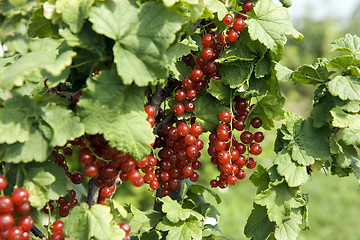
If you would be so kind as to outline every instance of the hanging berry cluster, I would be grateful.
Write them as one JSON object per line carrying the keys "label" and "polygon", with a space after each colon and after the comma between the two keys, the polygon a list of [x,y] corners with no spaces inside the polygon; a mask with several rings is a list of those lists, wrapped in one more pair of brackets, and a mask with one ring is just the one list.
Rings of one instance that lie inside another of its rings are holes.
{"label": "hanging berry cluster", "polygon": [[[246,129],[245,121],[249,113],[248,104],[246,100],[237,96],[234,100],[235,104],[233,113],[226,111],[222,111],[219,116],[221,123],[217,128],[216,132],[210,134],[209,139],[210,140],[209,145],[208,152],[211,157],[211,162],[218,167],[216,168],[220,173],[217,179],[210,180],[210,186],[215,187],[226,188],[230,184],[232,185],[236,183],[238,179],[240,180],[244,178],[246,174],[243,168],[246,166],[247,168],[251,169],[256,167],[256,160],[249,155],[261,155],[262,149],[259,143],[263,141],[265,135],[260,131],[253,133]],[[255,116],[250,122],[251,126],[256,129],[262,125],[262,120]],[[236,138],[233,130],[242,131],[240,135],[240,143]]]}
{"label": "hanging berry cluster", "polygon": [[197,138],[202,134],[203,130],[202,126],[199,124],[188,125],[185,120],[178,120],[175,127],[169,124],[164,125],[160,131],[154,145],[154,148],[163,148],[159,151],[158,155],[161,160],[157,163],[159,168],[155,170],[155,178],[161,181],[162,186],[161,195],[164,196],[169,195],[171,191],[176,191],[180,186],[180,181],[184,179],[189,178],[192,182],[196,182],[200,175],[195,171],[201,167],[201,162],[197,159],[201,156],[200,151],[203,147],[203,141]]}
{"label": "hanging berry cluster", "polygon": [[30,240],[30,231],[33,226],[34,222],[31,216],[27,215],[31,208],[28,200],[29,194],[26,189],[21,188],[17,188],[12,192],[11,197],[3,194],[3,192],[7,185],[7,181],[4,176],[0,176],[0,188],[2,195],[0,198],[0,239],[19,239]]}
{"label": "hanging berry cluster", "polygon": [[55,201],[50,200],[43,208],[44,213],[48,214],[52,214],[55,210],[57,207],[58,209],[58,213],[60,217],[65,217],[69,215],[71,208],[72,208],[78,205],[78,201],[76,198],[76,194],[75,190],[71,189],[73,190],[68,190],[68,194],[65,196],[60,198],[54,202]]}

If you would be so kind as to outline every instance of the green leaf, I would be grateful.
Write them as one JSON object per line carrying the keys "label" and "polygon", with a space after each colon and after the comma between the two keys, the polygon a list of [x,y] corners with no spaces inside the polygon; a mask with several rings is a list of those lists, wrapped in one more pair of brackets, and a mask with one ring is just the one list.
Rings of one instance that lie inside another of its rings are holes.
{"label": "green leaf", "polygon": [[211,79],[209,85],[207,89],[207,92],[211,94],[214,97],[223,103],[227,104],[226,105],[230,103],[230,100],[233,101],[230,98],[231,92],[231,88],[230,88],[222,83],[222,81]]}
{"label": "green leaf", "polygon": [[31,206],[40,209],[44,207],[46,203],[50,200],[57,200],[61,196],[65,196],[67,193],[67,185],[68,179],[63,168],[52,163],[49,161],[44,163],[35,165],[27,165],[26,171],[27,173],[26,178],[24,181],[24,186],[29,192],[29,199]]}
{"label": "green leaf", "polygon": [[302,166],[297,163],[293,161],[292,161],[290,153],[288,150],[284,149],[279,153],[274,161],[274,164],[276,164],[278,173],[282,176],[284,176],[286,181],[290,187],[295,187],[299,186],[303,184],[308,180],[308,176],[307,171],[305,166]]}
{"label": "green leaf", "polygon": [[352,158],[357,158],[358,156],[356,149],[353,146],[349,145],[345,145],[343,141],[341,139],[338,141],[337,141],[333,138],[331,138],[330,145],[331,153],[336,155],[336,164],[340,167],[344,168],[349,167],[352,162]]}
{"label": "green leaf", "polygon": [[336,107],[332,109],[331,110],[330,112],[333,118],[332,125],[335,127],[341,128],[345,128],[349,126],[354,119],[351,117],[352,115],[345,113],[340,107]]}
{"label": "green leaf", "polygon": [[192,183],[191,186],[189,183],[188,186],[188,190],[193,193],[196,194],[201,194],[201,195],[206,191],[215,198],[215,199],[218,205],[219,204],[221,203],[221,199],[219,195],[215,192],[209,188],[206,187],[202,185]]}
{"label": "green leaf", "polygon": [[284,119],[284,113],[285,113],[282,109],[282,108],[284,104],[284,98],[277,98],[276,96],[272,95],[266,95],[266,96],[262,98],[259,102],[257,102],[248,117],[249,121],[254,117],[259,117],[261,118],[263,123],[262,126],[264,129],[269,130],[273,128],[274,126],[274,120],[280,120]]}
{"label": "green leaf", "polygon": [[228,12],[227,8],[225,7],[224,3],[218,0],[204,0],[205,5],[208,10],[212,13],[217,13],[218,19],[221,21],[223,18]]}
{"label": "green leaf", "polygon": [[293,71],[285,66],[282,65],[278,63],[275,64],[276,75],[277,79],[281,82],[286,82],[291,80],[292,79],[292,75]]}
{"label": "green leaf", "polygon": [[353,169],[354,174],[360,183],[360,160],[358,158],[354,158],[353,156],[351,164],[352,171]]}
{"label": "green leaf", "polygon": [[117,41],[113,47],[114,55],[114,60],[117,66],[117,71],[122,80],[126,84],[130,84],[134,81],[138,86],[146,86],[148,83],[157,79],[163,79],[167,77],[167,70],[165,65],[167,61],[165,52],[175,39],[175,33],[180,30],[185,20],[181,15],[162,5],[151,2],[145,2],[139,9],[134,3],[127,0],[121,1],[108,0],[104,2],[99,2],[89,10],[89,19],[93,24],[93,29],[97,32]]}
{"label": "green leaf", "polygon": [[93,205],[89,210],[87,203],[83,203],[79,206],[75,206],[70,212],[69,216],[65,220],[64,229],[64,233],[71,236],[71,238],[78,239],[91,239],[92,236],[100,240],[105,239],[109,240],[121,239],[125,236],[125,232],[118,227],[114,226],[110,212],[110,207],[97,204]]}
{"label": "green leaf", "polygon": [[6,101],[2,103],[3,107],[4,108],[0,108],[0,143],[4,143],[11,144],[17,142],[24,142],[29,140],[29,135],[31,128],[31,118],[35,116],[39,109],[35,104],[29,97],[25,96],[23,97],[17,97],[11,98]]}
{"label": "green leaf", "polygon": [[23,143],[17,142],[13,144],[9,145],[4,144],[0,145],[0,151],[3,155],[2,160],[9,163],[13,163],[28,162],[35,161],[42,162],[46,160],[50,153],[50,149],[47,141],[41,132],[33,126],[29,133],[29,139]]}
{"label": "green leaf", "polygon": [[181,220],[185,221],[186,220],[192,216],[198,219],[199,220],[203,220],[203,216],[197,212],[191,209],[187,209],[183,208],[182,207],[176,200],[173,200],[169,197],[167,196],[160,199],[161,202],[163,202],[162,209],[162,211],[167,214],[166,215],[167,218],[170,222],[175,223],[179,222]]}
{"label": "green leaf", "polygon": [[266,206],[269,220],[279,224],[283,221],[284,218],[289,217],[292,208],[297,208],[303,206],[305,203],[302,198],[298,188],[293,188],[289,187],[285,181],[278,183],[271,183],[269,188],[259,194],[255,197],[254,202],[262,206]]}
{"label": "green leaf", "polygon": [[59,54],[57,49],[48,48],[43,50],[35,51],[31,52],[24,55],[18,59],[12,64],[4,69],[4,70],[0,76],[0,88],[7,90],[11,89],[14,85],[18,86],[22,85],[25,78],[32,73],[43,69],[55,76],[59,76],[62,72],[67,66],[71,65],[72,59],[76,54],[74,51],[68,50]]}
{"label": "green leaf", "polygon": [[52,29],[50,20],[44,17],[43,12],[44,11],[43,7],[39,8],[40,9],[35,10],[32,16],[29,21],[28,26],[27,33],[28,37],[33,38],[37,37],[42,38],[48,37],[55,36],[55,34]]}
{"label": "green leaf", "polygon": [[84,133],[84,127],[81,123],[79,117],[75,116],[72,111],[54,104],[50,104],[43,108],[44,113],[43,117],[44,121],[48,123],[52,128],[53,133],[52,138],[50,142],[51,146],[61,146],[65,145],[68,140],[73,140],[78,137],[82,136]]}
{"label": "green leaf", "polygon": [[342,140],[344,140],[345,144],[350,145],[359,145],[360,143],[360,139],[359,135],[360,131],[360,116],[357,114],[348,114],[344,112],[338,107],[331,110],[331,113],[333,117],[333,121],[332,125],[336,127],[343,128],[338,134],[342,137]]}
{"label": "green leaf", "polygon": [[249,179],[258,189],[257,188],[257,193],[258,193],[268,188],[268,186],[270,182],[270,178],[269,174],[267,170],[263,165],[259,164],[258,164],[255,172],[251,175]]}
{"label": "green leaf", "polygon": [[289,218],[285,219],[284,220],[279,226],[279,227],[275,229],[275,238],[278,239],[297,239],[298,235],[300,231],[300,225],[302,222],[302,217],[300,213],[297,213],[291,212]]}
{"label": "green leaf", "polygon": [[351,53],[354,57],[359,58],[360,56],[360,38],[356,35],[346,34],[345,37],[335,40],[332,44],[331,42],[332,50],[333,51],[345,51]]}
{"label": "green leaf", "polygon": [[57,0],[55,8],[56,8],[56,12],[61,15],[62,19],[65,23],[69,25],[71,31],[75,33],[79,32],[81,29],[87,15],[87,12],[90,7],[94,2],[94,0]]}
{"label": "green leaf", "polygon": [[337,96],[343,100],[360,100],[360,79],[359,77],[351,76],[337,76],[328,83],[328,87],[331,94],[335,96]]}
{"label": "green leaf", "polygon": [[326,66],[326,64],[322,59],[318,59],[313,65],[303,65],[293,72],[292,78],[294,82],[299,82],[307,84],[312,84],[314,85],[324,83],[330,81],[330,76],[335,72],[331,71],[329,72]]}
{"label": "green leaf", "polygon": [[113,198],[109,199],[104,199],[107,200],[108,205],[110,205],[113,216],[118,217],[126,218],[127,216],[127,211],[125,209],[117,199]]}
{"label": "green leaf", "polygon": [[360,64],[360,59],[355,59],[354,56],[348,55],[344,55],[346,56],[340,56],[336,57],[333,59],[329,61],[328,66],[333,68],[342,69],[346,69],[352,65],[356,65]]}
{"label": "green leaf", "polygon": [[217,102],[215,98],[214,98],[209,95],[202,95],[204,96],[197,97],[197,98],[194,102],[196,107],[195,108],[194,112],[196,116],[196,122],[202,125],[203,126],[203,130],[204,132],[209,131],[213,131],[218,126],[219,122],[219,115],[223,110],[227,110],[229,109],[225,107]]}
{"label": "green leaf", "polygon": [[243,86],[249,80],[254,68],[254,63],[251,61],[236,61],[232,62],[226,63],[221,64],[219,70],[219,74],[222,76],[221,81],[225,84],[230,86],[230,88],[239,88]]}
{"label": "green leaf", "polygon": [[106,140],[107,139],[112,147],[116,147],[119,150],[129,153],[134,159],[139,160],[143,159],[151,150],[150,144],[154,141],[154,136],[150,125],[146,120],[146,114],[144,111],[144,89],[133,85],[129,86],[123,85],[120,80],[115,71],[100,71],[99,75],[87,79],[87,88],[83,89],[83,94],[77,106],[80,115],[84,124],[86,133],[92,134],[103,133]]}
{"label": "green leaf", "polygon": [[139,210],[132,205],[130,205],[130,212],[131,212],[133,216],[129,223],[131,226],[131,232],[134,233],[138,233],[147,232],[154,228],[158,223],[162,217],[162,215],[160,212],[152,211],[144,212]]}
{"label": "green leaf", "polygon": [[202,231],[201,229],[202,225],[200,221],[195,219],[190,219],[186,221],[180,221],[176,223],[170,222],[167,218],[163,218],[165,219],[159,223],[156,227],[157,230],[164,231],[168,231],[168,233],[166,237],[166,240],[201,240],[202,236]]}
{"label": "green leaf", "polygon": [[257,2],[252,12],[247,13],[249,17],[246,21],[249,31],[250,35],[253,40],[258,40],[263,43],[266,47],[272,51],[272,52],[277,53],[281,47],[285,45],[286,41],[286,34],[291,34],[295,39],[299,40],[304,37],[298,32],[293,27],[289,17],[288,10],[278,5],[270,0],[265,0]]}
{"label": "green leaf", "polygon": [[272,60],[269,54],[265,54],[255,65],[255,77],[257,78],[261,78],[270,73],[272,66]]}
{"label": "green leaf", "polygon": [[244,231],[245,235],[249,238],[251,238],[254,240],[260,240],[267,239],[268,235],[274,231],[275,229],[275,223],[271,222],[268,217],[266,207],[261,206],[256,204],[254,204],[254,208],[251,213],[247,220]]}

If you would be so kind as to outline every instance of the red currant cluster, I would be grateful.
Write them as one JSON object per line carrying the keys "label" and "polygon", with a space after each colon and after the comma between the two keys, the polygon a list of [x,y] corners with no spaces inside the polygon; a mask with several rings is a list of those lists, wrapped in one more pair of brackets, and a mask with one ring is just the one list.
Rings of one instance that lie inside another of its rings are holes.
{"label": "red currant cluster", "polygon": [[[66,174],[74,184],[81,184],[83,181],[83,177],[82,173],[78,172],[71,173],[69,170],[69,168],[65,161],[66,161],[66,157],[64,156],[72,156],[73,152],[72,148],[66,145],[69,145],[67,144],[66,144],[62,147],[56,147],[55,150],[52,151],[51,156],[55,159],[55,163],[64,168]],[[82,140],[78,140],[78,142],[83,141],[85,140],[83,138]],[[81,143],[82,145],[83,143],[83,142]],[[62,154],[61,152],[62,150]]]}
{"label": "red currant cluster", "polygon": [[161,160],[157,165],[159,168],[155,170],[155,176],[162,184],[161,196],[169,195],[171,191],[175,191],[179,188],[181,180],[188,178],[195,183],[198,180],[199,174],[193,170],[201,168],[201,163],[198,159],[201,155],[199,151],[203,148],[203,142],[198,137],[202,134],[203,130],[202,126],[199,124],[193,124],[190,126],[183,120],[178,120],[175,127],[169,124],[164,125],[159,133],[155,141],[154,148],[163,148],[159,151],[158,155]]}
{"label": "red currant cluster", "polygon": [[124,232],[125,231],[126,236],[121,240],[130,240],[130,234],[131,228],[129,224],[125,222],[123,222],[119,224],[120,230],[121,228]]}
{"label": "red currant cluster", "polygon": [[[90,143],[89,147],[85,146],[79,151],[79,161],[84,164],[83,171],[85,175],[90,178],[94,178],[94,183],[97,187],[102,188],[98,200],[101,204],[105,202],[101,201],[106,198],[110,198],[115,189],[114,185],[118,175],[122,181],[128,181],[138,188],[145,182],[150,184],[150,188],[155,189],[159,186],[159,182],[155,181],[154,172],[154,167],[156,166],[157,162],[156,158],[150,155],[141,160],[136,162],[132,157],[127,154],[117,150],[109,145],[102,135],[89,135],[86,137]],[[141,169],[145,174],[144,178],[139,170]]]}
{"label": "red currant cluster", "polygon": [[[17,188],[12,192],[11,197],[6,195],[0,197],[0,239],[7,239],[11,240],[16,239],[26,240],[30,239],[30,231],[34,223],[32,218],[28,214],[31,207],[28,201],[29,194],[26,189],[21,188]],[[4,176],[0,176],[0,190],[3,192],[7,185],[7,181]],[[15,224],[15,220],[17,220],[17,227]]]}
{"label": "red currant cluster", "polygon": [[[260,131],[253,133],[247,130],[245,132],[245,121],[249,113],[247,106],[248,105],[246,100],[237,96],[234,100],[235,102],[235,109],[234,116],[228,111],[222,111],[219,116],[219,118],[222,123],[217,128],[216,133],[211,133],[209,137],[209,145],[208,152],[211,157],[211,162],[215,165],[217,165],[217,169],[220,173],[218,180],[214,179],[210,181],[210,186],[215,187],[226,188],[230,184],[235,184],[238,178],[240,180],[244,178],[246,174],[242,167],[246,166],[249,170],[256,167],[256,160],[249,154],[258,155],[263,151],[259,143],[263,141],[265,135]],[[254,128],[259,128],[262,124],[262,120],[256,117],[251,120],[251,126]],[[243,131],[240,136],[240,143],[233,134],[234,129],[239,131]],[[243,156],[247,153],[247,157]]]}
{"label": "red currant cluster", "polygon": [[[43,211],[47,214],[52,214],[54,211],[56,206],[57,208],[58,206],[58,212],[60,217],[65,217],[69,215],[70,209],[78,205],[78,200],[74,197],[76,197],[76,193],[75,190],[71,189],[73,190],[68,190],[68,194],[64,197],[61,197],[55,202],[51,200],[43,207]],[[54,205],[55,203],[55,207]]]}
{"label": "red currant cluster", "polygon": [[240,32],[244,30],[245,26],[246,13],[252,10],[254,6],[253,2],[250,0],[246,0],[242,5],[242,11],[236,14],[235,16],[235,20],[234,21],[234,17],[230,14],[225,15],[222,21],[226,25],[231,27],[222,32],[217,36],[217,40],[222,43],[224,44],[228,44],[229,42],[233,42],[237,40],[240,33]]}
{"label": "red currant cluster", "polygon": [[53,221],[52,228],[53,234],[51,235],[50,240],[64,240],[65,238],[62,232],[64,227],[64,222],[59,220],[58,220],[54,222]]}

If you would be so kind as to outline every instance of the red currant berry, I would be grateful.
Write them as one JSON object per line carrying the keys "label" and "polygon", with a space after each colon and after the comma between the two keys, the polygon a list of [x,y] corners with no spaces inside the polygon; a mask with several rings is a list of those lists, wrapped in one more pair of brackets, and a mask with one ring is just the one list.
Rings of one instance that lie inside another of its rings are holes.
{"label": "red currant berry", "polygon": [[232,24],[234,19],[233,20],[233,16],[230,14],[228,14],[224,16],[223,20],[222,20],[224,24],[228,26]]}
{"label": "red currant berry", "polygon": [[189,102],[186,102],[185,106],[185,110],[188,112],[193,112],[195,109],[195,104],[193,102],[187,101]]}
{"label": "red currant berry", "polygon": [[215,44],[215,40],[213,35],[209,34],[207,34],[203,36],[202,39],[202,43],[203,47],[211,47]]}
{"label": "red currant berry", "polygon": [[190,75],[191,80],[196,81],[200,81],[203,77],[203,71],[200,69],[193,69],[191,72],[191,77]]}
{"label": "red currant berry", "polygon": [[237,31],[241,31],[240,32],[244,30],[245,26],[245,22],[244,19],[240,18],[236,18],[234,22],[233,28]]}
{"label": "red currant berry", "polygon": [[185,111],[185,109],[184,105],[180,103],[176,103],[173,108],[173,112],[174,112],[176,116],[182,115]]}
{"label": "red currant berry", "polygon": [[230,175],[227,180],[229,182],[227,183],[233,185],[237,182],[237,178],[235,176],[231,175]]}
{"label": "red currant berry", "polygon": [[52,226],[53,228],[53,232],[62,232],[64,227],[64,222],[59,220],[58,220],[54,222],[53,222]]}
{"label": "red currant berry", "polygon": [[223,163],[228,163],[230,161],[231,155],[225,150],[220,151],[217,155],[217,159],[218,157],[219,162],[225,164]]}
{"label": "red currant berry", "polygon": [[195,182],[198,180],[199,176],[200,175],[196,172],[192,172],[194,173],[189,177],[190,181]]}
{"label": "red currant berry", "polygon": [[0,197],[0,213],[10,213],[14,207],[14,205],[12,199],[8,196],[2,196],[4,197]]}
{"label": "red currant berry", "polygon": [[259,143],[263,141],[264,139],[264,135],[263,133],[259,131],[260,132],[256,132],[253,134],[254,140],[255,142]]}
{"label": "red currant berry", "polygon": [[256,117],[251,120],[251,124],[254,128],[258,128],[261,127],[262,123],[262,120],[258,117]]}
{"label": "red currant berry", "polygon": [[212,179],[210,182],[210,186],[214,188],[218,187],[218,181],[216,179]]}
{"label": "red currant berry", "polygon": [[31,216],[22,216],[18,221],[18,226],[24,231],[31,231],[29,230],[33,227],[34,223],[33,218],[32,220]]}
{"label": "red currant berry", "polygon": [[14,219],[12,215],[10,214],[1,214],[0,217],[0,229],[2,230],[6,230],[11,228],[14,224]]}
{"label": "red currant berry", "polygon": [[255,168],[257,163],[255,159],[251,157],[249,157],[248,160],[247,165],[246,163],[247,168],[251,169]]}
{"label": "red currant berry", "polygon": [[201,67],[205,66],[205,61],[202,57],[201,59],[201,56],[200,56],[196,58],[195,62],[197,66]]}
{"label": "red currant berry", "polygon": [[197,137],[201,135],[203,131],[203,127],[199,124],[193,124],[191,127],[191,134]]}
{"label": "red currant berry", "polygon": [[253,2],[251,0],[247,0],[242,4],[242,8],[245,13],[249,12],[249,11],[253,10],[254,6]]}
{"label": "red currant berry", "polygon": [[193,89],[194,85],[193,79],[192,81],[191,79],[187,77],[183,79],[182,84],[183,87],[188,90]]}
{"label": "red currant berry", "polygon": [[260,155],[262,152],[262,146],[261,148],[260,144],[256,143],[252,143],[250,146],[249,153],[250,151],[250,154],[256,155]]}
{"label": "red currant berry", "polygon": [[245,144],[250,144],[253,140],[253,134],[249,131],[244,131],[240,136],[241,141]]}
{"label": "red currant berry", "polygon": [[28,200],[29,194],[27,190],[22,188],[18,188],[14,190],[11,197],[14,204],[17,205],[22,205],[22,204],[27,202]]}
{"label": "red currant berry", "polygon": [[148,105],[144,107],[146,108],[144,109],[146,113],[147,113],[149,117],[154,117],[156,113],[155,110],[156,109],[152,106]]}
{"label": "red currant berry", "polygon": [[86,176],[90,178],[92,178],[96,176],[97,175],[98,175],[99,170],[97,165],[93,163],[90,163],[85,165],[84,164],[83,171],[85,175]]}
{"label": "red currant berry", "polygon": [[5,177],[1,175],[0,176],[0,191],[5,189],[7,185],[7,181]]}
{"label": "red currant berry", "polygon": [[159,182],[156,180],[153,181],[149,183],[151,184],[149,184],[151,189],[155,190],[156,189],[159,187]]}
{"label": "red currant berry", "polygon": [[142,176],[138,170],[134,170],[132,171],[128,174],[128,178],[129,182],[131,182],[134,186],[139,187],[143,185],[144,181],[143,177]]}
{"label": "red currant berry", "polygon": [[131,228],[129,224],[125,222],[123,222],[119,225],[120,229],[121,229],[126,232],[124,233],[127,235],[128,235],[130,234]]}
{"label": "red currant berry", "polygon": [[215,54],[212,48],[208,47],[206,47],[202,50],[201,54],[201,58],[205,60],[212,60],[214,58]]}
{"label": "red currant berry", "polygon": [[221,112],[219,116],[220,121],[222,121],[222,122],[226,123],[230,122],[231,118],[231,113],[228,111],[225,110]]}
{"label": "red currant berry", "polygon": [[189,134],[191,130],[191,129],[187,124],[183,123],[182,124],[181,123],[177,129],[177,131],[179,135],[184,137],[185,136]]}
{"label": "red currant berry", "polygon": [[75,172],[71,175],[71,179],[72,183],[77,184],[81,184],[83,181],[83,175],[79,172]]}
{"label": "red currant berry", "polygon": [[12,227],[9,232],[8,239],[9,240],[22,240],[23,234],[24,231],[19,227],[15,226],[16,227]]}
{"label": "red currant berry", "polygon": [[64,240],[65,238],[62,233],[63,232],[55,232],[51,235],[50,240]]}
{"label": "red currant berry", "polygon": [[95,157],[92,154],[92,153],[89,148],[84,148],[80,150],[79,154],[79,158],[80,162],[84,164],[93,163],[95,161]]}
{"label": "red currant berry", "polygon": [[228,38],[230,42],[233,42],[237,40],[238,36],[238,35],[237,31],[233,30],[231,30],[228,35]]}
{"label": "red currant berry", "polygon": [[20,205],[17,205],[15,208],[17,213],[22,214],[20,215],[24,215],[28,213],[29,213],[29,212],[31,208],[30,204],[28,203],[30,202],[26,202]]}
{"label": "red currant berry", "polygon": [[209,61],[206,65],[206,69],[208,72],[213,74],[218,72],[219,66],[219,64],[213,61]]}
{"label": "red currant berry", "polygon": [[186,94],[184,90],[182,89],[177,89],[175,92],[175,96],[176,100],[181,101],[185,100],[186,96]]}

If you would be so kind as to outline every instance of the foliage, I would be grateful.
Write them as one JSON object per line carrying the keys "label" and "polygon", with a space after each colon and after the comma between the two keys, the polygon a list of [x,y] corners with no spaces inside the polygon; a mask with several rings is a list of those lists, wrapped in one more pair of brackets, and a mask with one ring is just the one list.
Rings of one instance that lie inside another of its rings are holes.
{"label": "foliage", "polygon": [[[85,1],[77,0],[35,1],[9,1],[0,6],[1,23],[0,40],[7,50],[0,60],[0,155],[2,174],[7,177],[10,188],[24,187],[30,194],[31,214],[38,226],[46,210],[50,211],[54,200],[58,208],[52,216],[65,222],[63,233],[68,239],[130,239],[126,229],[118,227],[119,223],[129,220],[132,239],[225,239],[217,224],[206,224],[208,218],[218,219],[220,214],[203,196],[206,191],[219,205],[221,198],[206,186],[194,183],[198,176],[173,183],[177,188],[170,193],[164,186],[165,177],[160,174],[161,186],[155,193],[154,210],[140,210],[130,203],[123,206],[114,198],[103,193],[108,187],[121,188],[121,181],[129,180],[134,186],[141,186],[147,177],[134,180],[133,172],[139,169],[148,174],[140,165],[151,158],[158,158],[157,170],[166,167],[164,152],[173,147],[177,153],[175,140],[163,135],[168,124],[180,134],[180,120],[191,123],[191,134],[195,136],[194,121],[203,128],[194,140],[203,144],[197,137],[202,133],[216,132],[223,112],[231,113],[227,143],[231,146],[240,135],[232,122],[239,112],[237,105],[240,98],[253,104],[243,120],[247,130],[254,127],[253,119],[259,119],[265,131],[275,127],[274,121],[286,120],[278,130],[274,151],[278,154],[269,168],[259,164],[249,179],[257,188],[252,210],[244,230],[246,236],[253,239],[296,239],[303,227],[308,228],[308,196],[300,190],[312,171],[322,168],[340,177],[353,174],[360,180],[360,170],[357,149],[359,143],[360,120],[358,116],[360,109],[360,38],[350,34],[332,43],[333,51],[341,51],[346,53],[332,59],[319,59],[311,65],[304,65],[293,71],[280,63],[288,35],[299,41],[303,36],[291,24],[287,9],[269,0],[254,1],[254,8],[245,11],[249,1],[233,1],[224,3],[218,0],[141,1],[125,0]],[[311,116],[305,119],[283,110],[284,100],[278,83],[287,81],[317,86]],[[203,35],[212,31],[216,36],[226,35],[225,43],[217,37],[218,55],[208,59],[204,68],[192,58],[200,56],[205,59]],[[176,104],[183,103],[174,92],[184,88],[188,91],[196,88],[195,96],[185,96],[196,108],[178,115]],[[246,28],[235,33],[224,22],[229,13],[245,20]],[[196,82],[203,82],[203,87],[187,88],[185,80],[189,75]],[[191,155],[186,147],[186,160],[194,166],[199,154]],[[94,162],[100,170],[93,175],[84,169]],[[207,69],[207,76],[196,79],[194,69]],[[47,237],[55,233],[49,220],[47,229],[42,228]],[[80,204],[70,200],[72,187],[76,190]],[[71,201],[71,209],[64,214],[63,201]],[[152,116],[144,106],[152,106],[155,112]],[[168,148],[156,146],[157,140],[162,141]],[[106,180],[99,180],[98,173],[103,176],[113,175]],[[82,183],[82,175],[77,171],[83,171],[88,178]],[[157,188],[153,181],[149,181],[151,190]],[[209,62],[218,71],[210,72]],[[105,165],[117,170],[114,176],[111,171]],[[236,39],[229,41],[231,34],[236,34]],[[187,175],[183,167],[180,174]],[[247,157],[247,167],[252,168]],[[123,165],[133,163],[133,168]],[[85,165],[82,170],[79,161]],[[88,162],[87,158],[97,158]]]}

